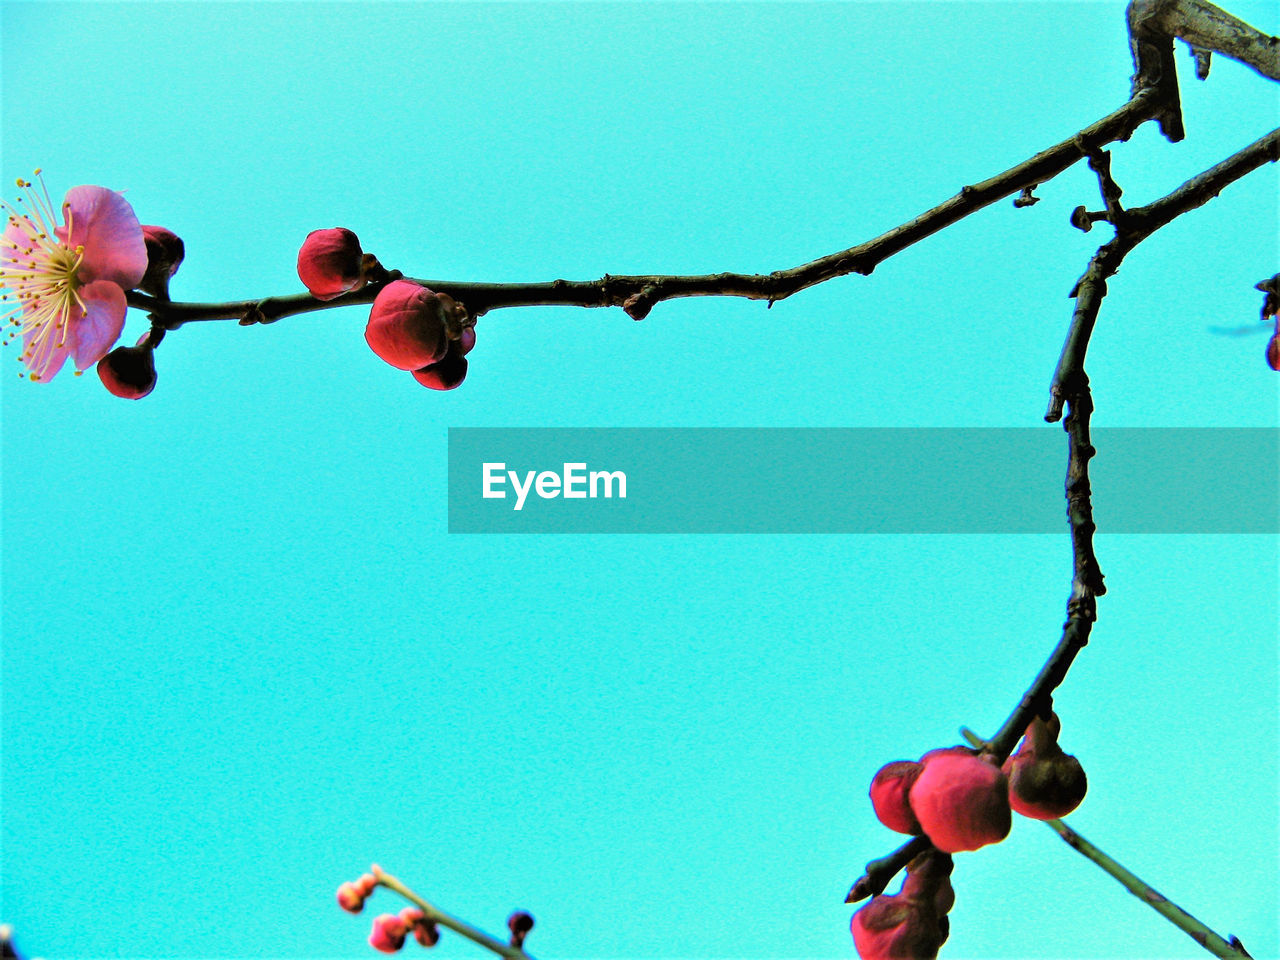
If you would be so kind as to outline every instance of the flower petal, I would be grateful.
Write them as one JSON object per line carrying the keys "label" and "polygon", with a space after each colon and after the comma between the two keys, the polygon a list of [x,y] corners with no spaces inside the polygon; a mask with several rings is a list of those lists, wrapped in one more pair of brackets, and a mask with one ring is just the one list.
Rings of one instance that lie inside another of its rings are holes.
{"label": "flower petal", "polygon": [[63,328],[59,330],[54,323],[46,323],[25,329],[23,333],[23,350],[21,359],[31,373],[31,380],[38,382],[48,382],[59,372],[71,350],[74,339],[74,326],[79,312],[76,307],[76,314],[69,318]]}
{"label": "flower petal", "polygon": [[99,280],[85,285],[78,292],[86,307],[86,313],[79,322],[70,324],[72,333],[68,337],[68,346],[78,369],[83,370],[94,364],[108,352],[119,337],[123,327],[127,306],[124,293],[120,286],[112,282]]}
{"label": "flower petal", "polygon": [[57,234],[71,246],[84,245],[84,258],[78,274],[86,282],[101,280],[112,281],[125,290],[133,289],[143,279],[148,261],[142,228],[131,206],[120,193],[98,186],[77,186],[68,191],[64,203],[64,216],[69,216],[71,224],[70,236],[66,236],[66,225],[57,229]]}
{"label": "flower petal", "polygon": [[7,261],[15,261],[21,259],[26,252],[36,246],[33,238],[37,228],[29,217],[12,218],[6,224],[3,235],[3,258]]}

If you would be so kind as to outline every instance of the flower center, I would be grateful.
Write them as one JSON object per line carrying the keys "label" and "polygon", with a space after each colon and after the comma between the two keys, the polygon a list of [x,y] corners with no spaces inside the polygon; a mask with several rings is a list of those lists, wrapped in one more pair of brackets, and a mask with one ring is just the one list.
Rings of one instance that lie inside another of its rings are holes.
{"label": "flower center", "polygon": [[[73,247],[59,238],[53,224],[56,219],[52,202],[37,168],[40,192],[36,193],[33,182],[17,179],[17,186],[25,191],[14,206],[0,198],[0,208],[8,219],[0,247],[0,323],[8,328],[5,345],[18,335],[23,336],[24,348],[19,359],[38,370],[44,369],[44,362],[54,351],[64,347],[68,323],[84,314],[85,306],[77,291],[84,283],[77,275],[83,260],[83,245]],[[72,212],[65,202],[62,208],[65,221],[62,236],[70,238],[72,231]],[[39,373],[31,372],[31,379],[39,380]]]}

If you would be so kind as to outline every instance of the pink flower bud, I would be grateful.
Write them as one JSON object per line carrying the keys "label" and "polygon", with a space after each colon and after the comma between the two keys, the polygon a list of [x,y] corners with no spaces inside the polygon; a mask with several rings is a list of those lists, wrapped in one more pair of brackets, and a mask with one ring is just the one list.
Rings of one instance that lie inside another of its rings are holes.
{"label": "pink flower bud", "polygon": [[469,364],[464,355],[463,340],[458,341],[449,341],[447,350],[443,359],[413,372],[413,378],[423,385],[435,390],[446,391],[456,388],[465,378]]}
{"label": "pink flower bud", "polygon": [[358,914],[363,910],[365,895],[356,884],[349,882],[343,882],[337,890],[337,901],[342,909],[353,914]]}
{"label": "pink flower bud", "polygon": [[952,858],[936,851],[929,851],[912,861],[902,888],[898,894],[876,896],[854,914],[850,926],[856,950],[861,960],[932,960],[947,938],[950,925],[945,915],[955,900],[949,880]]}
{"label": "pink flower bud", "polygon": [[435,923],[427,920],[424,913],[421,909],[409,907],[401,910],[399,916],[418,943],[425,947],[432,947],[438,942],[439,933]]}
{"label": "pink flower bud", "polygon": [[908,796],[910,806],[926,835],[937,849],[949,853],[975,850],[985,845],[1003,840],[1012,828],[1007,781],[1003,773],[992,763],[973,753],[940,751],[928,754],[922,759],[923,769],[911,787]]}
{"label": "pink flower bud", "polygon": [[160,226],[141,225],[147,256],[147,269],[137,288],[157,298],[168,300],[169,296],[168,289],[169,278],[175,274],[184,258],[185,251],[183,241],[168,229]]}
{"label": "pink flower bud", "polygon": [[924,833],[908,802],[908,792],[923,769],[922,763],[911,761],[895,761],[884,766],[875,774],[870,789],[870,796],[874,812],[884,825],[898,832],[917,835]]}
{"label": "pink flower bud", "polygon": [[361,875],[355,883],[355,885],[360,891],[364,897],[370,896],[378,884],[376,877],[371,873],[366,873]]}
{"label": "pink flower bud", "polygon": [[400,917],[392,914],[383,914],[374,919],[371,933],[368,939],[370,945],[381,952],[388,953],[394,953],[403,947],[408,927]]}
{"label": "pink flower bud", "polygon": [[149,342],[150,333],[144,333],[134,347],[117,347],[101,358],[96,365],[98,376],[108,391],[116,396],[128,399],[140,399],[148,395],[154,388],[157,378],[154,362],[154,351]]}
{"label": "pink flower bud", "polygon": [[1267,362],[1271,369],[1280,372],[1280,329],[1273,336],[1269,342],[1267,347],[1266,356]]}
{"label": "pink flower bud", "polygon": [[939,915],[947,914],[955,903],[955,894],[949,879],[953,869],[952,857],[935,849],[919,855],[908,864],[906,877],[902,890],[903,895],[917,899],[932,900],[933,907]]}
{"label": "pink flower bud", "polygon": [[1017,813],[1034,819],[1049,820],[1065,816],[1077,808],[1087,792],[1087,778],[1079,761],[1073,756],[1064,753],[1056,741],[1060,723],[1052,713],[1048,722],[1038,717],[1033,719],[1017,752],[1006,761],[1002,769],[1009,781],[1009,799],[1011,807]]}
{"label": "pink flower bud", "polygon": [[449,342],[446,335],[446,307],[438,296],[423,286],[407,280],[395,280],[385,286],[378,294],[373,305],[365,334],[366,340],[375,354],[394,367],[405,370],[416,371],[443,359]]}
{"label": "pink flower bud", "polygon": [[367,280],[363,268],[363,255],[357,235],[345,228],[336,227],[312,231],[304,241],[298,255],[297,270],[300,279],[314,298],[321,300],[330,300],[363,286]]}
{"label": "pink flower bud", "polygon": [[435,945],[439,940],[439,931],[435,923],[428,921],[424,921],[413,927],[413,934],[416,941],[424,947],[429,948]]}

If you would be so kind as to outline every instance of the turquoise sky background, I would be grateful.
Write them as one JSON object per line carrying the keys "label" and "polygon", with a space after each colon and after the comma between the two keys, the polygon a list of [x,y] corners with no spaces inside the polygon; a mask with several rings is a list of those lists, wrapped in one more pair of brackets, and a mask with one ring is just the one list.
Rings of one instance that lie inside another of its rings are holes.
{"label": "turquoise sky background", "polygon": [[[1071,208],[1100,203],[1084,164],[1038,189],[1039,205],[1017,211],[1005,200],[859,276],[831,282],[775,305],[694,298],[660,305],[640,324],[617,311],[535,308],[483,316],[467,382],[447,395],[425,390],[368,351],[358,306],[254,327],[196,323],[165,338],[155,393],[136,404],[109,396],[92,373],[39,386],[18,379],[11,345],[3,385],[3,758],[0,913],[29,957],[364,957],[370,916],[402,905],[383,891],[359,919],[338,910],[332,892],[376,860],[443,908],[496,932],[515,907],[538,917],[527,946],[539,958],[852,958],[844,894],[866,861],[897,846],[865,798],[878,766],[956,741],[959,724],[994,732],[1059,637],[1071,577],[1068,534],[1049,536],[460,536],[446,533],[446,429],[465,426],[1021,426],[1058,431],[1041,420],[1077,277],[1109,229],[1072,230]],[[0,13],[4,184],[41,166],[54,198],[81,182],[124,190],[142,222],[166,225],[187,242],[174,299],[224,300],[297,292],[296,250],[310,229],[346,225],[388,266],[442,281],[508,281],[785,268],[869,238],[1076,131],[1124,102],[1131,72],[1122,3],[59,3],[4,0]],[[1099,514],[1097,548],[1109,588],[1092,639],[1057,697],[1065,747],[1083,760],[1091,790],[1071,825],[1256,958],[1280,956],[1277,812],[1278,536],[1116,536]],[[1262,297],[1252,285],[1280,269],[1275,166],[1256,172],[1139,247],[1111,283],[1089,356],[1099,426],[1280,426],[1280,379],[1263,361],[1265,337],[1213,333],[1255,322]],[[949,958],[1193,958],[1207,955],[1038,824],[1020,820],[1005,843],[957,858]],[[1131,205],[1146,203],[1277,126],[1277,86],[1220,57],[1202,84],[1179,48],[1187,140],[1171,146],[1149,124],[1113,151],[1113,171]],[[1277,4],[1229,2],[1227,8],[1270,33],[1280,31]],[[479,948],[446,934],[439,957],[476,957]]]}

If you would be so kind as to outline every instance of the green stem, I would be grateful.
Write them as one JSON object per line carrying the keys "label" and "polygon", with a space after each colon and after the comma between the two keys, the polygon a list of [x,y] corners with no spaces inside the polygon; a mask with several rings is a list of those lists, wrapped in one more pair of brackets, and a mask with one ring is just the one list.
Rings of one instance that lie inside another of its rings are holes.
{"label": "green stem", "polygon": [[1119,882],[1132,894],[1191,937],[1194,941],[1215,957],[1224,958],[1249,958],[1250,956],[1238,939],[1225,940],[1183,909],[1170,901],[1149,885],[1108,856],[1059,819],[1045,821],[1067,844],[1100,867]]}

